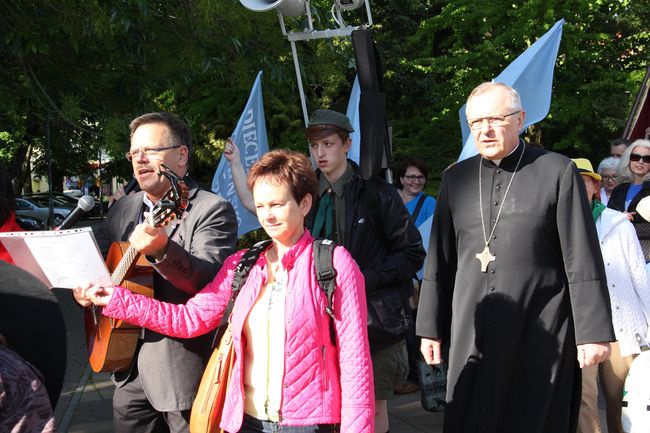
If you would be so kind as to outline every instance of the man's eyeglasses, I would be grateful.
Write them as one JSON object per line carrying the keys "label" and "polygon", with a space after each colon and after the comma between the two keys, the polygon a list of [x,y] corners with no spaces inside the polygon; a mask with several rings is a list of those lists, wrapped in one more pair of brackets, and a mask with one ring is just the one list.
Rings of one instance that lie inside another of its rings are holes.
{"label": "man's eyeglasses", "polygon": [[517,111],[507,114],[499,116],[492,116],[480,118],[472,119],[468,119],[468,124],[471,130],[480,130],[483,126],[485,120],[488,124],[491,127],[501,126],[505,124],[507,118],[516,114],[520,112],[518,109]]}
{"label": "man's eyeglasses", "polygon": [[412,181],[425,182],[426,178],[425,176],[421,175],[418,176],[414,175],[404,175],[403,177],[409,181]]}
{"label": "man's eyeglasses", "polygon": [[602,175],[602,179],[605,181],[615,181],[617,180],[617,176],[615,175]]}
{"label": "man's eyeglasses", "polygon": [[147,157],[155,155],[165,150],[167,150],[181,147],[181,145],[174,145],[168,146],[163,147],[153,148],[146,147],[140,148],[126,152],[125,156],[128,161],[132,161],[133,158],[136,158],[139,153],[143,153]]}
{"label": "man's eyeglasses", "polygon": [[630,160],[636,162],[640,161],[641,159],[644,163],[649,164],[650,164],[650,155],[641,155],[633,153],[631,154],[630,155]]}

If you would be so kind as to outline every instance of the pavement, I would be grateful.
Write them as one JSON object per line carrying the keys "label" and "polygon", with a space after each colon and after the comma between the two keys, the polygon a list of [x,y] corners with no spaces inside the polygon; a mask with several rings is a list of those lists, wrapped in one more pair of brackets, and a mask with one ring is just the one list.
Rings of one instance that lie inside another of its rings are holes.
{"label": "pavement", "polygon": [[[114,388],[109,373],[95,373],[89,368],[83,321],[83,311],[74,301],[68,290],[62,289],[53,289],[63,313],[66,322],[67,340],[67,367],[62,392],[55,410],[55,416],[58,433],[113,433],[112,418],[112,399]],[[391,433],[442,433],[442,413],[431,413],[421,408],[419,391],[408,394],[395,396],[389,403],[390,427]],[[97,224],[99,220],[84,220],[74,226],[83,226]]]}

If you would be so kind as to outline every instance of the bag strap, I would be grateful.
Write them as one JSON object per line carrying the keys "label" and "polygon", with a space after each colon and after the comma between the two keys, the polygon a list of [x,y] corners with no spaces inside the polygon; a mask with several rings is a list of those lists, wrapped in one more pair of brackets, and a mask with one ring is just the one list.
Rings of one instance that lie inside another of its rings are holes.
{"label": "bag strap", "polygon": [[337,273],[333,265],[333,254],[336,244],[332,241],[328,239],[315,239],[313,246],[313,252],[317,278],[319,285],[326,295],[327,303],[325,310],[330,317],[330,334],[332,343],[335,344],[336,342],[334,327],[333,323],[334,317],[333,296],[336,286],[335,278]]}
{"label": "bag strap", "polygon": [[260,255],[268,246],[272,240],[265,240],[257,243],[243,254],[238,264],[235,269],[233,279],[231,286],[231,297],[225,310],[220,324],[215,334],[212,344],[212,348],[216,347],[226,330],[229,319],[237,296],[241,288],[246,281],[249,273],[251,269],[257,261]]}
{"label": "bag strap", "polygon": [[417,203],[413,213],[411,216],[411,218],[414,224],[415,224],[420,212],[426,198],[426,195],[423,193],[420,197]]}

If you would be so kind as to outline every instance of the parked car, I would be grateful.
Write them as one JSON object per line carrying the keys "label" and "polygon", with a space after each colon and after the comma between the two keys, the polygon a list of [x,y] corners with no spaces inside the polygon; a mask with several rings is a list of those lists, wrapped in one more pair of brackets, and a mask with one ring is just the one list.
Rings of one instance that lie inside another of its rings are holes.
{"label": "parked car", "polygon": [[41,221],[37,219],[31,217],[23,216],[16,216],[16,220],[18,224],[23,230],[28,231],[36,231],[43,230],[46,228]]}
{"label": "parked car", "polygon": [[44,225],[51,225],[56,226],[60,225],[71,212],[74,208],[67,206],[53,206],[53,212],[52,223],[48,224],[49,212],[49,207],[48,203],[43,204],[34,200],[30,200],[21,196],[20,198],[16,198],[16,207],[15,212],[17,216],[21,217],[23,216],[30,217],[40,220]]}
{"label": "parked car", "polygon": [[[70,196],[66,194],[58,192],[53,192],[52,196],[55,206],[57,203],[63,206],[68,206],[73,209],[78,206],[79,197]],[[27,194],[22,196],[26,199],[36,201],[47,206],[49,205],[49,193],[37,193],[33,194]],[[99,202],[96,198],[95,201],[94,208],[82,216],[83,220],[90,217],[100,217],[100,206]]]}
{"label": "parked car", "polygon": [[80,189],[71,189],[67,190],[64,190],[63,192],[64,194],[69,196],[72,197],[80,198],[83,194],[82,190]]}
{"label": "parked car", "polygon": [[[77,206],[77,199],[65,195],[60,193],[53,193],[52,198],[54,206],[69,207],[73,209]],[[41,204],[48,206],[50,197],[48,193],[39,193],[35,194],[26,194],[21,197]]]}

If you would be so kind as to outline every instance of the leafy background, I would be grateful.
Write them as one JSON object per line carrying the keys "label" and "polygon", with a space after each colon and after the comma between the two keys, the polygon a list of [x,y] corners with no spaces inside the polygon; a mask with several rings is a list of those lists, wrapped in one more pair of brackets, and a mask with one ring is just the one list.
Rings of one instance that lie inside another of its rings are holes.
{"label": "leafy background", "polygon": [[[146,111],[172,110],[188,121],[194,133],[196,154],[191,172],[201,182],[209,185],[227,136],[233,131],[258,70],[264,71],[263,89],[270,146],[306,150],[300,104],[289,44],[280,31],[276,13],[252,13],[233,0],[152,1],[148,0],[55,0],[47,1],[5,1],[0,4],[0,160],[8,164],[29,193],[30,157],[35,161],[34,174],[47,175],[47,138],[51,141],[53,186],[61,190],[63,176],[91,173],[87,161],[96,159],[101,150],[113,160],[104,166],[106,176],[128,177],[131,168],[122,156],[128,145],[128,121]],[[381,56],[389,122],[393,128],[394,158],[419,154],[430,164],[429,192],[435,194],[440,171],[456,159],[461,145],[458,111],[472,87],[499,74],[503,68],[562,17],[566,20],[555,75],[551,112],[527,139],[569,156],[588,156],[595,164],[608,153],[608,142],[620,136],[648,63],[650,8],[647,0],[547,0],[478,2],[467,0],[388,0],[372,2],[374,38]],[[354,74],[354,57],[349,37],[297,43],[309,109],[324,107],[345,111]],[[318,28],[331,26],[327,0],[313,0]],[[361,10],[344,15],[350,23],[361,22]],[[305,28],[304,17],[288,21],[291,28]]]}

